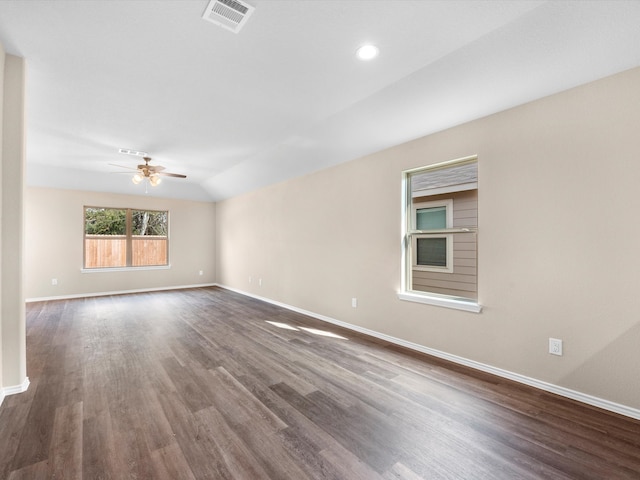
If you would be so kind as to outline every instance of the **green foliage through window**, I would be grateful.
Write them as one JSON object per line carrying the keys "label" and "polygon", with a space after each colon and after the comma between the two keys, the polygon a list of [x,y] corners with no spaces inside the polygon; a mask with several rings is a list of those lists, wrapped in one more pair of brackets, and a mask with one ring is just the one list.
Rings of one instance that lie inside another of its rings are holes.
{"label": "green foliage through window", "polygon": [[92,235],[126,235],[126,210],[122,209],[92,208],[85,208],[85,233]]}

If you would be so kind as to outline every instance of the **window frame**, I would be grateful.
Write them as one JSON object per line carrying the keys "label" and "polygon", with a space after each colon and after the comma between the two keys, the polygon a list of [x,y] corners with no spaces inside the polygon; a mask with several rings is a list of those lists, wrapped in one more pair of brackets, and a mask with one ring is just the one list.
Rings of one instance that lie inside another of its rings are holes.
{"label": "window frame", "polygon": [[[401,255],[401,270],[400,289],[397,293],[397,297],[401,300],[444,307],[476,313],[481,313],[482,307],[476,299],[410,289],[410,275],[414,267],[413,254],[415,247],[413,240],[417,235],[448,235],[452,237],[454,233],[477,233],[477,227],[450,228],[438,230],[421,231],[416,229],[416,210],[414,205],[411,184],[411,179],[414,174],[431,170],[443,169],[455,166],[474,163],[478,164],[478,155],[470,156],[403,171],[402,176]],[[451,193],[465,190],[463,189],[448,188],[437,193]],[[453,248],[447,247],[449,252],[453,253]],[[432,202],[421,202],[417,205]],[[453,217],[453,207],[450,213]],[[453,223],[447,223],[448,227]],[[440,269],[435,271],[444,272]],[[451,264],[453,268],[453,259]]]}
{"label": "window frame", "polygon": [[[411,227],[410,232],[415,232],[412,236],[411,262],[413,270],[434,272],[447,273],[453,273],[453,234],[442,233],[442,230],[417,230],[417,213],[419,209],[430,208],[445,207],[445,214],[446,224],[445,229],[451,229],[453,222],[453,199],[442,199],[433,201],[414,203],[412,200]],[[420,238],[446,238],[446,266],[426,265],[421,265],[417,263],[418,252],[417,243]]]}
{"label": "window frame", "polygon": [[[130,207],[105,207],[101,206],[85,205],[82,212],[82,232],[83,254],[81,272],[85,273],[142,270],[168,269],[171,267],[170,260],[170,214],[169,210],[161,210]],[[87,209],[117,210],[121,211],[125,211],[125,235],[114,235],[114,237],[125,237],[125,265],[111,266],[87,267],[87,239],[93,234],[87,234],[86,221]],[[166,242],[166,263],[149,265],[133,265],[133,245],[134,241],[133,228],[133,211],[140,212],[166,213],[166,236],[164,241]]]}

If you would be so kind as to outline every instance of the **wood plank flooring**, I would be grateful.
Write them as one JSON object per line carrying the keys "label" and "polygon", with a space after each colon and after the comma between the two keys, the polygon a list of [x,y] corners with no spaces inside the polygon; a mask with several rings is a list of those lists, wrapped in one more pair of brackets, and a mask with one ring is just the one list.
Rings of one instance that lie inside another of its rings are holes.
{"label": "wood plank flooring", "polygon": [[[413,352],[215,287],[174,291],[34,303],[27,305],[27,342],[29,391],[6,398],[0,409],[0,479],[272,479],[276,480],[507,479],[640,479],[640,422]],[[331,332],[345,338],[317,334]]]}

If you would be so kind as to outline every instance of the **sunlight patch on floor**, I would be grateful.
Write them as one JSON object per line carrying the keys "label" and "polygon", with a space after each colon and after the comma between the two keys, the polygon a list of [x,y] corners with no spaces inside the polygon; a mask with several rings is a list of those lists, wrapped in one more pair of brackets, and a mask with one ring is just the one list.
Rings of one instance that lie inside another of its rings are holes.
{"label": "sunlight patch on floor", "polygon": [[297,331],[299,331],[299,329],[287,324],[278,322],[271,321],[267,321],[265,322],[273,325],[279,328]]}
{"label": "sunlight patch on floor", "polygon": [[312,334],[322,336],[340,339],[348,340],[347,338],[328,331],[311,328],[305,327],[299,327],[297,328],[288,324],[279,322],[269,321],[265,321],[268,323],[279,328],[296,331],[305,331]]}
{"label": "sunlight patch on floor", "polygon": [[328,331],[320,330],[311,328],[301,327],[300,328],[300,329],[316,335],[324,336],[341,339],[348,340],[347,338],[333,333]]}

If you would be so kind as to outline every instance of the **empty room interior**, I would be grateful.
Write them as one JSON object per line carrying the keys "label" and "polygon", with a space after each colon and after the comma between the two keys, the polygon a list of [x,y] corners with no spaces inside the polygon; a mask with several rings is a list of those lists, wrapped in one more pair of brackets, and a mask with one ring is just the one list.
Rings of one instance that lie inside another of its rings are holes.
{"label": "empty room interior", "polygon": [[640,479],[640,200],[640,1],[218,0],[152,1],[4,1],[0,2],[0,479],[136,479]]}

